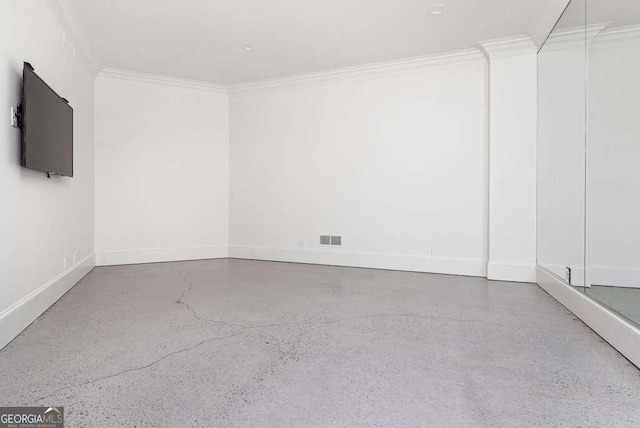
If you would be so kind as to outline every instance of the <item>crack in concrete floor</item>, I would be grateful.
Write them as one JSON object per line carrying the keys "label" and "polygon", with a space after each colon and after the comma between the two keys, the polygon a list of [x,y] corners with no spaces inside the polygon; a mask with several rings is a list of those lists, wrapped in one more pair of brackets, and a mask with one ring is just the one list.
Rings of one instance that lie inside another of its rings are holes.
{"label": "crack in concrete floor", "polygon": [[49,398],[60,392],[73,388],[95,383],[104,380],[117,377],[124,374],[149,368],[162,361],[168,358],[187,351],[192,350],[206,343],[218,340],[228,339],[242,334],[245,332],[239,332],[229,335],[210,338],[204,340],[194,345],[175,351],[169,353],[155,360],[148,364],[138,367],[126,369],[116,373],[100,377],[87,381],[63,387],[56,390],[45,396],[36,399],[30,404],[34,404],[40,401]]}

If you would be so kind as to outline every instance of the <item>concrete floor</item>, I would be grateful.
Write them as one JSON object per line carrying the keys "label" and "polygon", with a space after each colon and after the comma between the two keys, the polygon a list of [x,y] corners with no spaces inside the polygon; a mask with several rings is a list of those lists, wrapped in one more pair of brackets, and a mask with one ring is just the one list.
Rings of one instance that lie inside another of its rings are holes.
{"label": "concrete floor", "polygon": [[478,278],[236,260],[218,260],[97,268],[0,353],[0,401],[2,405],[64,405],[68,426],[533,426],[640,426],[640,372],[576,318],[535,285],[492,282]]}

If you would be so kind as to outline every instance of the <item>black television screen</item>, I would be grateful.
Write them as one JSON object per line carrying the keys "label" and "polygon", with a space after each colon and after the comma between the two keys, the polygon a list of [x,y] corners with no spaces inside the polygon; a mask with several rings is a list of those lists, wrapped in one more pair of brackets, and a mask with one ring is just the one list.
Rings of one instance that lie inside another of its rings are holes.
{"label": "black television screen", "polygon": [[26,62],[23,69],[22,114],[22,166],[51,174],[73,177],[73,110],[66,100],[62,98],[37,75]]}

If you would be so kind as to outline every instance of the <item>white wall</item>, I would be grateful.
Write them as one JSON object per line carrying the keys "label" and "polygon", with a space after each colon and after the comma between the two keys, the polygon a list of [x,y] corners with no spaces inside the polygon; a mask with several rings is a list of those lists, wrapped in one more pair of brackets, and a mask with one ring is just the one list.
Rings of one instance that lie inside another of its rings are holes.
{"label": "white wall", "polygon": [[489,252],[488,279],[536,282],[536,185],[537,67],[536,48],[532,40],[525,36],[481,42],[490,61],[490,91],[489,200]]}
{"label": "white wall", "polygon": [[[481,276],[486,274],[488,209],[487,182],[487,63],[478,51],[448,65],[433,60],[400,69],[345,73],[232,89],[230,102],[231,120],[231,158],[230,255],[234,257],[310,262],[475,275]],[[338,248],[319,247],[320,234],[342,235],[344,244]]]}
{"label": "white wall", "polygon": [[96,82],[96,251],[99,264],[120,264],[220,257],[227,257],[228,230],[228,95],[216,88],[180,81],[128,73],[102,72]]}
{"label": "white wall", "polygon": [[[0,99],[5,103],[1,106],[0,135],[0,192],[2,199],[0,216],[0,349],[54,302],[93,266],[94,191],[93,132],[94,119],[93,86],[94,73],[86,64],[83,55],[50,3],[34,0],[0,1]],[[31,62],[37,73],[59,93],[69,100],[74,112],[74,178],[53,177],[48,180],[45,174],[21,168],[19,152],[20,132],[9,124],[9,109],[20,102],[22,61]],[[67,44],[63,45],[63,31],[67,36]],[[66,257],[68,261],[67,271],[63,263]],[[75,46],[76,50],[75,60],[72,53]]]}

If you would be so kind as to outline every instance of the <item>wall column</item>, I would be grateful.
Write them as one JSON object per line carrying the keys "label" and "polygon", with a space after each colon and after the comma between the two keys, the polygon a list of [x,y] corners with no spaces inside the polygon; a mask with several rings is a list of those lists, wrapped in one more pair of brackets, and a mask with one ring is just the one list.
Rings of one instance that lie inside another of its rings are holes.
{"label": "wall column", "polygon": [[536,250],[536,150],[537,118],[537,52],[533,41],[527,35],[505,39],[493,40],[480,43],[489,63],[489,245],[488,278],[496,280],[535,282]]}

